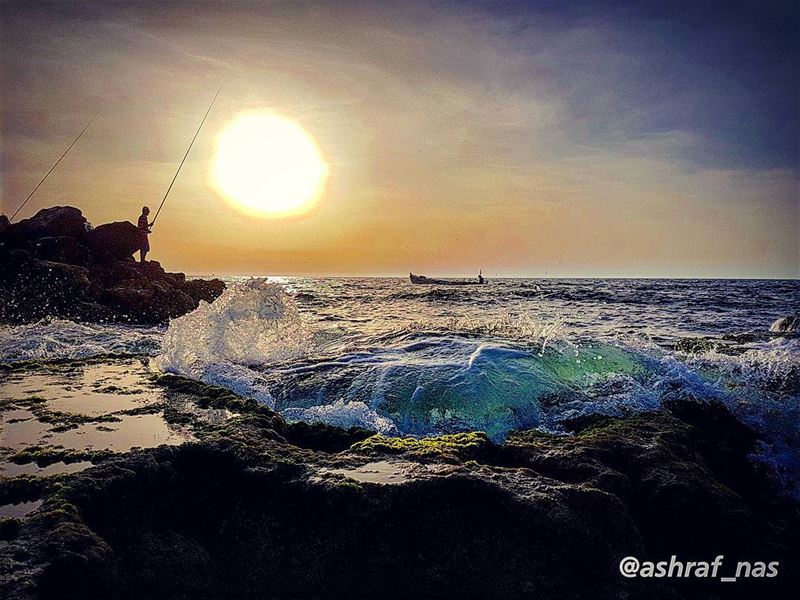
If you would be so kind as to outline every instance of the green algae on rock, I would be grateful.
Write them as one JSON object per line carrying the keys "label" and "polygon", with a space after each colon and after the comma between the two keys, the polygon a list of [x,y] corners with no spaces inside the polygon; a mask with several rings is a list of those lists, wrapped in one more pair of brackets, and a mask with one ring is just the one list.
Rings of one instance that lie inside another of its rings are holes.
{"label": "green algae on rock", "polygon": [[437,455],[452,455],[462,458],[470,458],[480,451],[489,447],[491,443],[486,434],[479,432],[449,434],[433,437],[389,437],[378,434],[356,443],[351,447],[352,451],[373,454],[407,454],[423,457]]}

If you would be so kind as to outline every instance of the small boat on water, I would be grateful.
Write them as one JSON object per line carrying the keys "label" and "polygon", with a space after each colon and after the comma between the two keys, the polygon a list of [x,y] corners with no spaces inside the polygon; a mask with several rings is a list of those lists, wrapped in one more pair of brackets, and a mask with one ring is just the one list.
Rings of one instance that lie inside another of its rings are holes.
{"label": "small boat on water", "polygon": [[439,279],[431,278],[421,275],[410,273],[410,280],[412,284],[425,285],[482,285],[487,283],[487,280],[483,278],[481,271],[476,279],[463,279],[459,280],[455,279]]}

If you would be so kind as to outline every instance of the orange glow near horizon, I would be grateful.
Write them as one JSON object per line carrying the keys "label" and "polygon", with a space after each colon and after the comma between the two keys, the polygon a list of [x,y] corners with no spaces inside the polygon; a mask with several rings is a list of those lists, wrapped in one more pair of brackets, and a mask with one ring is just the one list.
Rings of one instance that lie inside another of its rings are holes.
{"label": "orange glow near horizon", "polygon": [[[569,19],[524,18],[471,3],[245,3],[143,2],[133,3],[4,3],[0,15],[0,213],[12,214],[92,116],[99,116],[17,217],[22,220],[51,205],[76,205],[94,225],[138,218],[142,205],[159,206],[215,89],[225,84],[190,152],[151,234],[149,259],[160,261],[167,270],[198,274],[330,276],[367,275],[474,277],[481,268],[485,276],[610,277],[800,277],[800,170],[786,139],[794,122],[775,127],[788,113],[762,114],[759,88],[744,84],[738,62],[703,72],[666,28],[662,39],[645,26],[621,29],[616,16],[604,23]],[[795,71],[789,52],[770,53],[786,69],[773,93],[776,106]],[[774,131],[771,155],[763,154],[769,131]],[[643,67],[652,59],[669,70]],[[763,69],[750,73],[753,82],[767,73]],[[697,44],[711,43],[697,32]]]}

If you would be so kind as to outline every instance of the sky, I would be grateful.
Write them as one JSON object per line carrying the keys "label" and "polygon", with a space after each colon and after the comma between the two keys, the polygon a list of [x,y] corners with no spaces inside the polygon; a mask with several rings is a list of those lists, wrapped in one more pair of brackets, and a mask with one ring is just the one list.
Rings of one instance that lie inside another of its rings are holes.
{"label": "sky", "polygon": [[[553,277],[745,277],[794,278],[800,276],[800,13],[796,1],[562,2],[303,3],[187,2],[41,3],[3,1],[0,5],[0,196],[3,212],[10,215],[92,116],[98,118],[20,214],[24,218],[49,205],[77,205],[92,223],[137,219],[142,204],[157,207],[214,93],[225,84],[174,186],[150,240],[150,258],[190,274],[337,275],[466,275]],[[297,122],[315,141],[329,169],[323,192],[310,213],[282,218],[256,218],[227,203],[212,180],[215,145],[231,120],[251,111],[271,111]]]}

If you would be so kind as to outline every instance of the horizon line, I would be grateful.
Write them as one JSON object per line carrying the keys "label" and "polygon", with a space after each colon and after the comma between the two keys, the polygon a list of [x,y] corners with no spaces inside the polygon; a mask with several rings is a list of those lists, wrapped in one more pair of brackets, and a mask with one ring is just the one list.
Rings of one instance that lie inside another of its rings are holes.
{"label": "horizon line", "polygon": [[[548,275],[505,275],[501,276],[485,276],[486,281],[527,279],[536,280],[659,280],[682,281],[800,281],[800,275],[792,277],[744,277],[722,276],[606,276],[578,275],[560,276]],[[399,279],[408,280],[408,275],[384,274],[276,274],[253,273],[187,273],[186,277],[235,277],[268,278],[315,279]],[[466,277],[441,276],[433,275],[438,278],[458,280]]]}

